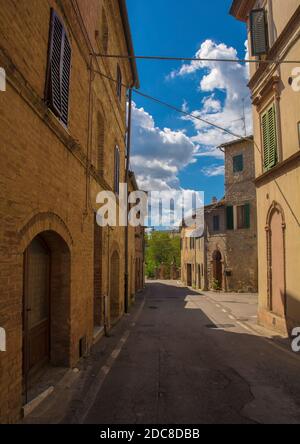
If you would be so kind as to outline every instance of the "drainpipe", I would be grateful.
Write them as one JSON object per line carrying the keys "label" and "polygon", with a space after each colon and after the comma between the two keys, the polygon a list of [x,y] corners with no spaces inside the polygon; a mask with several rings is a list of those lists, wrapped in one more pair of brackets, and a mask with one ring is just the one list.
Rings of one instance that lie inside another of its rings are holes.
{"label": "drainpipe", "polygon": [[[124,305],[125,313],[129,313],[129,296],[128,292],[129,274],[129,256],[128,258],[129,252],[129,237],[128,214],[128,196],[126,196],[127,214],[127,219],[125,229],[125,271],[124,282],[125,286],[124,297]],[[127,191],[129,188],[129,171],[130,161],[131,139],[131,128],[132,106],[132,87],[129,90],[129,103],[127,129],[127,148],[126,167],[125,182],[127,185]]]}

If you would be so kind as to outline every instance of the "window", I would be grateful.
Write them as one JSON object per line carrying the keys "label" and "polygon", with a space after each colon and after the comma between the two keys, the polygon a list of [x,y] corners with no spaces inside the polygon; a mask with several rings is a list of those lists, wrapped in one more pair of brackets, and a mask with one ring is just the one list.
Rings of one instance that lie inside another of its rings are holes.
{"label": "window", "polygon": [[264,161],[264,170],[267,171],[274,167],[277,163],[277,132],[276,115],[275,104],[268,108],[266,112],[262,116],[261,120],[262,132],[262,138]]}
{"label": "window", "polygon": [[233,172],[235,173],[242,172],[244,169],[244,159],[242,154],[233,157]]}
{"label": "window", "polygon": [[240,206],[237,207],[237,228],[240,229],[246,229],[250,228],[250,205],[248,204]]}
{"label": "window", "polygon": [[118,64],[117,69],[117,95],[120,101],[121,101],[122,97],[122,75],[121,70]]}
{"label": "window", "polygon": [[256,9],[251,12],[250,17],[250,26],[252,49],[252,56],[259,56],[267,54],[268,50],[268,34],[266,12],[264,9]]}
{"label": "window", "polygon": [[220,230],[220,219],[219,215],[215,215],[214,217],[213,215],[213,231],[217,232],[218,231]]}
{"label": "window", "polygon": [[233,206],[227,206],[226,210],[227,226],[227,230],[233,230],[234,228],[234,215]]}
{"label": "window", "polygon": [[119,195],[119,191],[120,175],[120,151],[118,146],[116,146],[115,149],[115,158],[114,162],[115,166],[114,179],[114,190],[117,195]]}
{"label": "window", "polygon": [[69,98],[70,75],[71,67],[71,47],[62,22],[53,9],[51,15],[50,31],[49,50],[46,86],[46,100],[49,107],[62,122],[67,126],[68,124]]}

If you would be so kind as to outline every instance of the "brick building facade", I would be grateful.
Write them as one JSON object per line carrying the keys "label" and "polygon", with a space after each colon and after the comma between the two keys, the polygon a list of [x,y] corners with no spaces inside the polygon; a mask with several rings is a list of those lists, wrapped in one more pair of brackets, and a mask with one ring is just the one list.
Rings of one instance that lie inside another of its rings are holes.
{"label": "brick building facade", "polygon": [[[128,256],[129,262],[129,302],[131,305],[134,301],[136,293],[140,291],[144,288],[145,282],[144,258],[145,240],[145,230],[142,224],[136,227],[129,225],[129,252]],[[138,187],[134,173],[130,171],[129,178],[129,192],[138,191]]]}
{"label": "brick building facade", "polygon": [[182,241],[182,279],[185,284],[204,290],[212,289],[233,292],[257,292],[257,279],[256,192],[254,182],[254,146],[251,140],[242,139],[225,144],[220,147],[225,152],[225,198],[220,201],[215,200],[204,208],[204,229],[202,237],[194,237],[193,226],[187,227],[183,226],[181,233]]}
{"label": "brick building facade", "polygon": [[[73,367],[102,333],[104,324],[108,330],[124,313],[124,228],[100,228],[95,221],[97,193],[104,190],[116,192],[116,180],[125,181],[126,89],[121,83],[131,86],[138,84],[135,62],[92,57],[92,53],[133,53],[125,1],[121,0],[53,0],[17,1],[7,0],[0,10],[0,65],[6,72],[6,92],[0,92],[1,175],[0,200],[1,225],[0,232],[1,255],[0,282],[0,326],[5,329],[7,338],[6,352],[0,352],[0,422],[12,423],[20,418],[22,407],[28,400],[26,394],[35,374],[46,365]],[[118,85],[101,76],[98,72],[119,80]]]}

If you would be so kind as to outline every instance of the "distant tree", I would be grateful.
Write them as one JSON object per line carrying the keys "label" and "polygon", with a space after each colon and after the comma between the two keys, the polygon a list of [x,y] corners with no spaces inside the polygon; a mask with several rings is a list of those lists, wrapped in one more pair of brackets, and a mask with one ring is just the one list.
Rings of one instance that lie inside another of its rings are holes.
{"label": "distant tree", "polygon": [[179,267],[180,265],[180,237],[170,237],[169,233],[165,232],[156,231],[146,235],[146,274],[148,278],[155,278],[155,269],[163,265],[169,267],[173,264]]}

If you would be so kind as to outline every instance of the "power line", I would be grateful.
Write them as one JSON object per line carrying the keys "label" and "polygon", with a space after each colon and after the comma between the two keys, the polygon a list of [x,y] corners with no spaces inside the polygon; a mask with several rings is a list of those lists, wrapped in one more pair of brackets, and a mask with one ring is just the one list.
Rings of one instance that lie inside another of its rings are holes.
{"label": "power line", "polygon": [[[239,139],[249,141],[254,144],[260,153],[261,153],[260,149],[252,138],[247,137],[243,137],[232,132],[220,126],[194,115],[183,110],[166,102],[160,100],[154,97],[132,88],[133,92],[143,97],[153,101],[164,106],[176,111],[180,113],[205,123],[220,130],[229,134]],[[113,83],[118,83],[118,81],[109,76],[98,71],[93,71],[96,73],[109,80],[115,82]],[[213,211],[219,204],[217,201],[207,212],[209,213]],[[227,191],[228,193],[231,189],[235,184],[231,184]],[[220,145],[216,148],[224,153]],[[122,83],[122,86],[128,89],[130,89],[128,86]]]}
{"label": "power line", "polygon": [[102,54],[92,53],[91,55],[96,56],[94,57],[109,58],[127,59],[144,60],[169,61],[177,61],[200,62],[214,62],[237,63],[250,63],[273,64],[300,64],[300,60],[273,59],[273,60],[268,59],[264,60],[250,59],[235,59],[213,58],[182,57],[162,56],[140,56],[132,55]]}
{"label": "power line", "polygon": [[[187,116],[205,123],[208,125],[220,130],[241,140],[250,141],[248,142],[254,143],[254,146],[262,157],[262,152],[254,138],[246,137],[241,136],[234,133],[233,132],[213,123],[187,112],[181,109],[166,102],[160,100],[147,94],[145,94],[137,90],[122,83],[121,85],[127,89],[130,89],[137,94],[146,98],[176,111]],[[286,202],[291,212],[297,223],[298,227],[300,227],[300,223],[291,206],[289,202],[279,186],[277,179],[274,179],[274,181],[279,190]],[[107,79],[114,82],[114,83],[118,83],[118,81],[109,76],[106,75],[99,71],[94,71],[94,73],[98,74]],[[222,151],[221,146],[217,147]]]}
{"label": "power line", "polygon": [[[161,105],[173,110],[186,116],[202,122],[209,126],[213,127],[234,137],[240,139],[247,140],[253,142],[252,139],[233,132],[219,125],[202,118],[194,114],[184,111],[184,110],[164,101],[133,88],[134,93]],[[94,71],[94,72],[111,81],[118,83],[118,81],[107,75],[99,71]],[[130,89],[126,84],[122,84],[123,87]]]}

